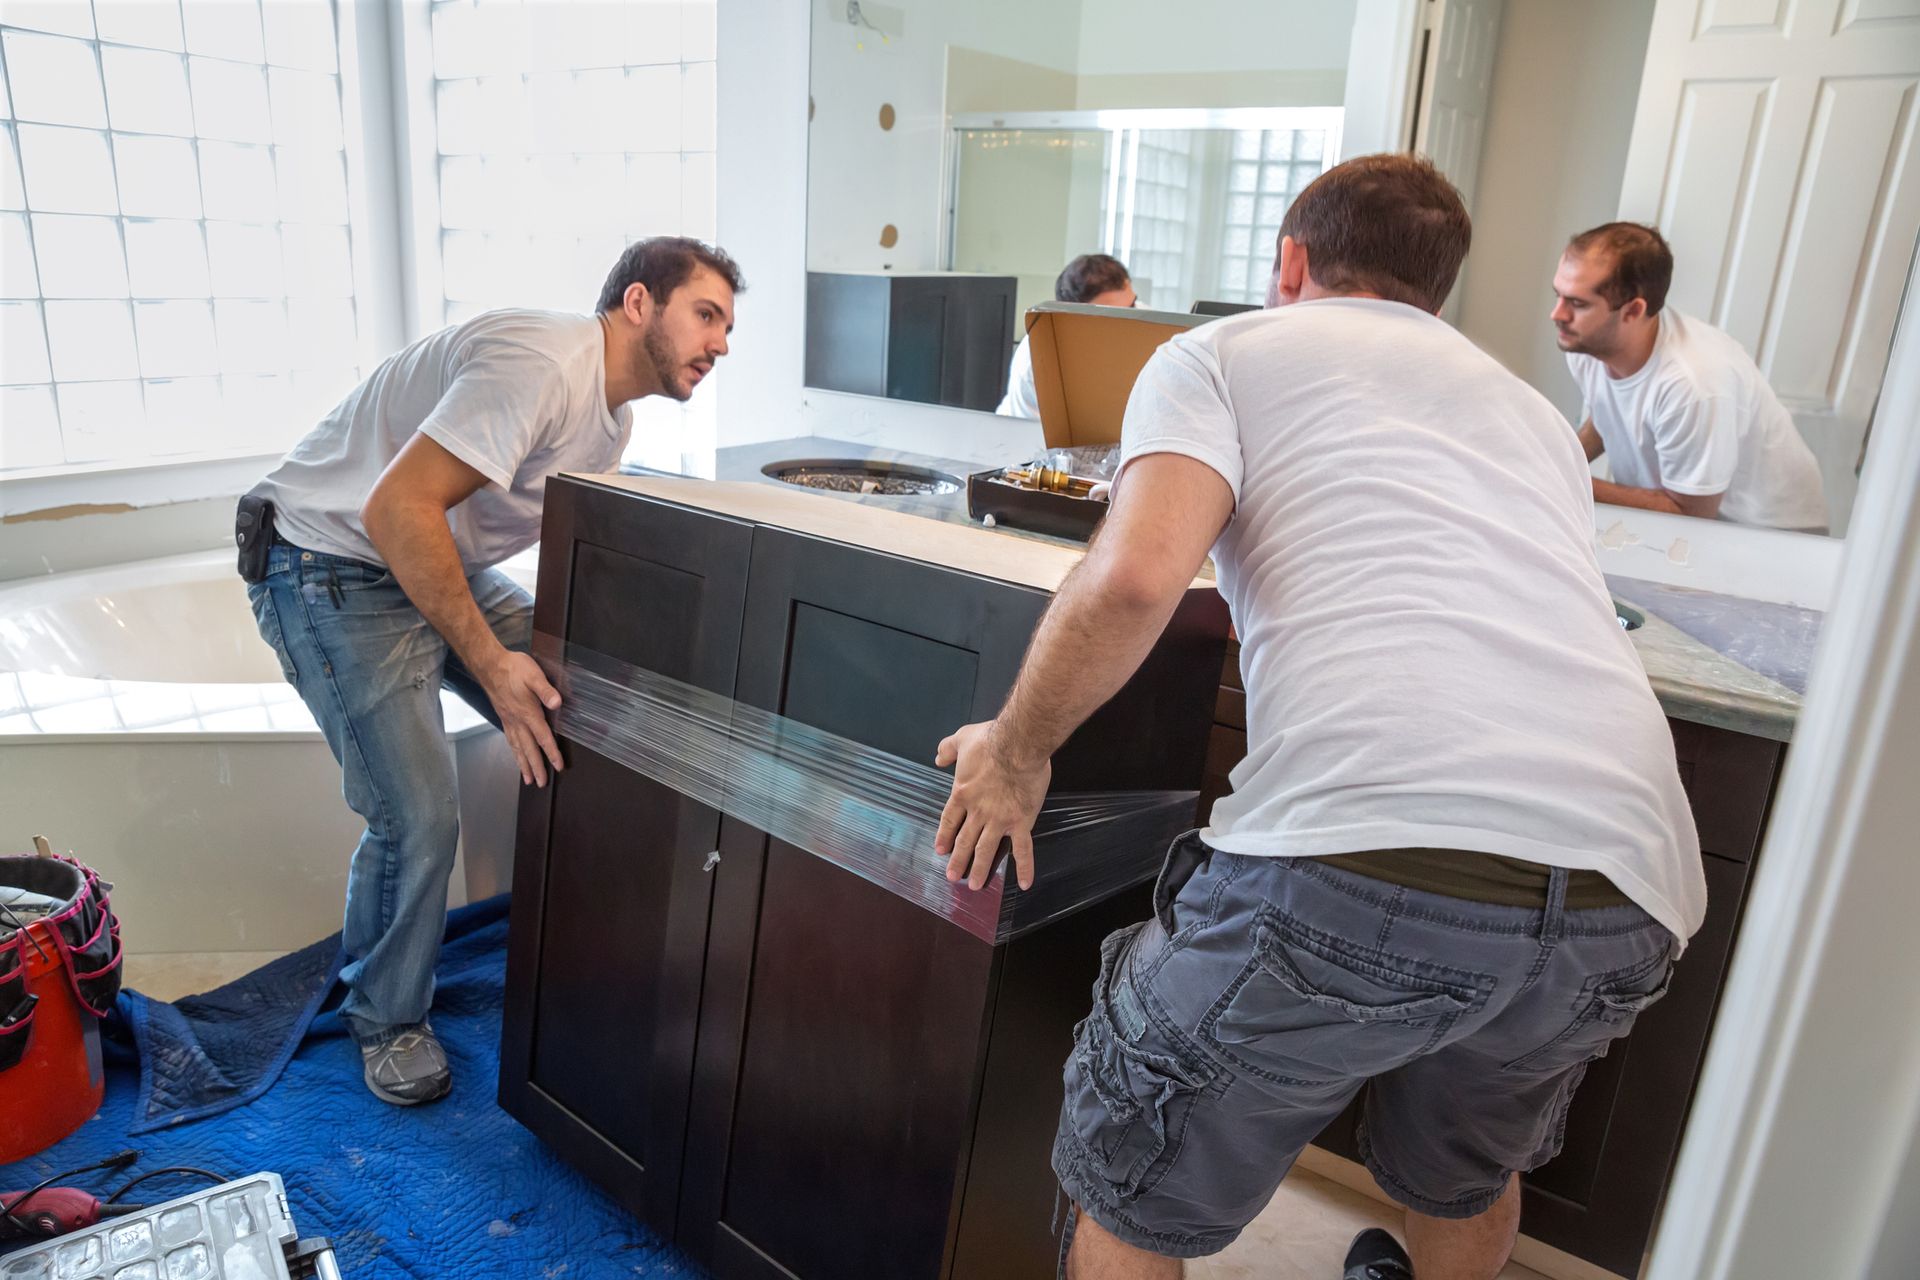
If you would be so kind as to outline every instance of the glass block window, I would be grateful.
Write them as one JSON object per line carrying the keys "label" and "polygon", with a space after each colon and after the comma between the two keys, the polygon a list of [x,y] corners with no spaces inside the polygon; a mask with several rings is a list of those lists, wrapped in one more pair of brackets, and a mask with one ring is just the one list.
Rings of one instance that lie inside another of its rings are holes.
{"label": "glass block window", "polygon": [[1126,263],[1141,307],[1186,309],[1180,299],[1190,292],[1187,265],[1190,256],[1189,233],[1195,209],[1190,210],[1196,145],[1204,145],[1192,130],[1127,130],[1114,132],[1107,154],[1107,170],[1103,184],[1104,251]]}
{"label": "glass block window", "polygon": [[715,0],[624,0],[587,4],[523,3],[519,0],[434,0],[431,10],[442,289],[449,324],[493,306],[536,306],[589,312],[608,271],[627,242],[647,235],[687,234],[711,241],[715,233]]}
{"label": "glass block window", "polygon": [[295,440],[360,375],[335,20],[327,0],[15,0],[0,7],[0,455],[0,470],[125,461],[195,453],[271,453]]}
{"label": "glass block window", "polygon": [[1295,196],[1332,163],[1324,130],[1237,130],[1232,138],[1223,238],[1217,286],[1211,295],[1221,301],[1262,304],[1275,261],[1280,223]]}

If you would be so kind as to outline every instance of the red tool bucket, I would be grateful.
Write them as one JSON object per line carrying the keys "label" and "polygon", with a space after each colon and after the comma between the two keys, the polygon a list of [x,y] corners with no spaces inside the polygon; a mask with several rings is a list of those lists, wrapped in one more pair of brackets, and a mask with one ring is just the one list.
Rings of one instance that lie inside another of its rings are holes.
{"label": "red tool bucket", "polygon": [[97,1022],[111,1007],[119,989],[121,970],[119,927],[109,905],[107,887],[89,868],[63,857],[24,855],[0,857],[0,940],[0,1164],[12,1163],[41,1151],[74,1131],[97,1111],[105,1092]]}

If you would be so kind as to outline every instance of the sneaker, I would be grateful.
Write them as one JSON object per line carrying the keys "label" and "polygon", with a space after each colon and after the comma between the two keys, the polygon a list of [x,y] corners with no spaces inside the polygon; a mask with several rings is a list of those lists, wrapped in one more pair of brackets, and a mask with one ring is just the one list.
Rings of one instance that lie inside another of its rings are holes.
{"label": "sneaker", "polygon": [[1380,1228],[1369,1228],[1359,1233],[1354,1239],[1346,1256],[1341,1280],[1413,1280],[1413,1271],[1410,1257],[1390,1233]]}
{"label": "sneaker", "polygon": [[375,1096],[393,1105],[409,1106],[436,1101],[451,1090],[451,1073],[446,1054],[428,1022],[396,1027],[371,1036],[358,1037],[366,1085]]}

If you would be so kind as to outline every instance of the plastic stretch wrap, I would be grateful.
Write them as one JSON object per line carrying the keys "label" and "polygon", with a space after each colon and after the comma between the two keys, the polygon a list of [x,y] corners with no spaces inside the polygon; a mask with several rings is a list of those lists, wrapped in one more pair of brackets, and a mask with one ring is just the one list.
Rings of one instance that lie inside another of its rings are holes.
{"label": "plastic stretch wrap", "polygon": [[564,699],[553,720],[557,734],[790,845],[831,862],[994,943],[1006,940],[1145,879],[1156,870],[1170,841],[1193,824],[1197,791],[1053,794],[1048,798],[1035,827],[1036,882],[1023,892],[1005,874],[1005,857],[986,887],[978,892],[945,880],[945,860],[933,852],[939,819],[952,787],[950,774],[543,634],[535,638],[534,653]]}

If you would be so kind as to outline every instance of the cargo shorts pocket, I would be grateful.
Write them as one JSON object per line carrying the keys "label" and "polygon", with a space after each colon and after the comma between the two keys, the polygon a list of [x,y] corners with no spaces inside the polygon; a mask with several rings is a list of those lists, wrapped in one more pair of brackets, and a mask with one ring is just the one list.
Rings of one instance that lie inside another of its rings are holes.
{"label": "cargo shorts pocket", "polygon": [[1150,1192],[1173,1166],[1193,1107],[1213,1072],[1193,1047],[1171,1042],[1162,1028],[1149,1025],[1127,972],[1127,950],[1146,925],[1140,924],[1119,931],[1105,939],[1092,1012],[1075,1030],[1075,1049],[1066,1066],[1066,1125],[1090,1161],[1089,1170],[1108,1184],[1115,1199],[1123,1202]]}
{"label": "cargo shorts pocket", "polygon": [[1287,1085],[1324,1085],[1377,1075],[1414,1058],[1439,1041],[1463,1014],[1483,1000],[1492,979],[1373,948],[1317,930],[1269,907],[1255,918],[1251,958],[1211,1009],[1202,1025],[1203,1035],[1222,1055],[1260,1078]]}
{"label": "cargo shorts pocket", "polygon": [[1540,1046],[1505,1064],[1503,1070],[1517,1072],[1556,1071],[1605,1056],[1613,1041],[1627,1035],[1638,1015],[1667,994],[1675,967],[1671,944],[1657,956],[1625,969],[1596,975],[1584,985],[1570,1023]]}

